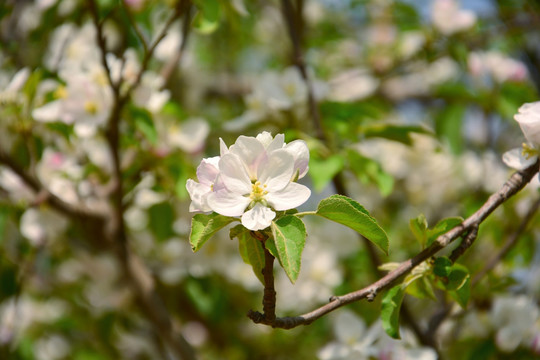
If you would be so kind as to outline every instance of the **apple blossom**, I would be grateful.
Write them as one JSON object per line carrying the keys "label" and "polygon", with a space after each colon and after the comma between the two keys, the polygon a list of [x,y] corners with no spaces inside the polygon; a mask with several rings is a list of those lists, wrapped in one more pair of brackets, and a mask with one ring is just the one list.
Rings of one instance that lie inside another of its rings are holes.
{"label": "apple blossom", "polygon": [[284,134],[278,134],[274,139],[269,132],[264,132],[254,137],[240,136],[229,149],[220,138],[220,150],[221,156],[203,160],[197,170],[198,183],[193,180],[189,179],[186,186],[192,200],[189,211],[213,211],[226,216],[241,216],[242,225],[251,230],[259,230],[267,228],[276,215],[275,211],[281,211],[294,208],[304,203],[309,197],[311,193],[308,187],[294,182],[307,174],[309,158],[309,152],[304,141],[297,140],[288,144],[284,143]]}
{"label": "apple blossom", "polygon": [[510,150],[503,155],[503,161],[510,167],[520,170],[527,168],[536,162],[538,158],[538,151],[540,147],[540,101],[536,102],[523,104],[518,110],[518,112],[513,118],[518,122],[523,133],[529,144],[524,144],[522,149],[518,148]]}

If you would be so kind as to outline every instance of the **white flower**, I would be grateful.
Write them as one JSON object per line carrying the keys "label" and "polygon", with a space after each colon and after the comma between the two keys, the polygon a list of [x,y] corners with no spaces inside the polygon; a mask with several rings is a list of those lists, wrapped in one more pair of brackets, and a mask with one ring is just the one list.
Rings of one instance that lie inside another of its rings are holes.
{"label": "white flower", "polygon": [[497,346],[502,350],[508,352],[514,351],[520,344],[531,343],[534,337],[535,322],[539,319],[540,312],[534,300],[524,295],[516,296],[500,297],[495,300],[491,312],[493,325],[497,329],[496,338]]}
{"label": "white flower", "polygon": [[536,162],[538,158],[538,150],[540,147],[540,101],[532,103],[527,103],[521,106],[514,118],[519,124],[521,129],[531,146],[524,144],[523,149],[518,148],[510,150],[503,155],[503,161],[510,167],[520,170],[522,170],[530,166]]}
{"label": "white flower", "polygon": [[432,9],[432,16],[433,24],[442,34],[449,35],[467,29],[473,26],[476,21],[476,14],[469,10],[463,10],[458,7],[458,3],[454,0],[436,0]]}
{"label": "white flower", "polygon": [[190,211],[213,211],[226,216],[241,216],[242,224],[250,230],[261,230],[269,226],[276,215],[275,211],[281,211],[294,208],[304,203],[309,197],[311,193],[307,187],[294,181],[306,175],[308,169],[309,152],[305,143],[301,139],[285,145],[283,133],[273,138],[268,132],[264,132],[255,137],[240,136],[234,144],[228,149],[222,139],[220,145],[221,157],[212,158],[203,160],[197,171],[199,183],[189,179],[186,186],[192,200]]}

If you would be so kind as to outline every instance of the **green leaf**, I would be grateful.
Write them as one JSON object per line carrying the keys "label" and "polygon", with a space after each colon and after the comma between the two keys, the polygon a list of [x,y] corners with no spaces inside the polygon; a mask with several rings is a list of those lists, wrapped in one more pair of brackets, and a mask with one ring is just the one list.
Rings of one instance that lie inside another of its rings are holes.
{"label": "green leaf", "polygon": [[195,252],[199,250],[205,242],[213,236],[216,232],[237,219],[220,215],[216,213],[209,214],[211,215],[201,214],[196,214],[192,219],[190,236],[189,238],[192,249]]}
{"label": "green leaf", "polygon": [[313,186],[317,192],[321,192],[328,184],[332,180],[334,176],[342,170],[344,166],[344,158],[340,155],[334,155],[324,159],[316,157],[312,157],[310,161],[309,172],[311,178],[313,182]]}
{"label": "green leaf", "polygon": [[469,274],[468,269],[464,266],[460,264],[454,264],[451,269],[447,277],[449,282],[445,285],[447,290],[457,290],[463,287],[465,283],[469,278]]}
{"label": "green leaf", "polygon": [[428,227],[428,223],[424,214],[420,214],[417,218],[411,219],[409,223],[409,227],[411,231],[415,237],[420,243],[422,247],[422,249],[425,248],[427,240],[427,236],[426,232]]}
{"label": "green leaf", "polygon": [[151,230],[156,236],[157,240],[164,241],[171,237],[175,235],[173,229],[173,225],[175,218],[174,210],[169,202],[163,202],[154,205],[150,207],[148,211],[149,219],[149,226]]}
{"label": "green leaf", "polygon": [[269,237],[265,242],[265,247],[275,258],[279,259],[279,254],[277,249],[273,238],[271,237]]}
{"label": "green leaf", "polygon": [[452,298],[463,308],[465,309],[467,305],[468,301],[470,297],[470,277],[467,277],[460,288],[454,291],[450,291],[449,293]]}
{"label": "green leaf", "polygon": [[407,293],[418,298],[423,299],[428,298],[436,301],[437,299],[434,292],[432,284],[428,280],[424,275],[423,277],[417,279],[409,284],[406,289]]}
{"label": "green leaf", "polygon": [[292,283],[295,282],[299,274],[301,263],[301,257],[304,246],[307,233],[303,222],[295,216],[285,216],[275,221],[272,222],[271,226],[274,242],[279,256],[278,258],[281,265]]}
{"label": "green leaf", "polygon": [[157,139],[158,137],[151,114],[147,110],[133,106],[131,109],[131,114],[134,120],[135,125],[138,130],[142,132],[149,142],[154,145],[157,144]]}
{"label": "green leaf", "polygon": [[447,232],[453,228],[457,226],[463,222],[463,218],[459,217],[449,217],[442,220],[438,222],[436,226],[432,229],[427,230],[427,242],[426,246],[430,246],[437,238],[439,236]]}
{"label": "green leaf", "polygon": [[391,337],[395,339],[400,339],[399,326],[399,315],[400,309],[405,293],[403,288],[401,284],[390,289],[384,296],[382,300],[381,315],[382,324],[383,328],[387,334]]}
{"label": "green leaf", "polygon": [[350,149],[347,153],[348,160],[350,168],[363,183],[373,183],[378,186],[381,195],[388,196],[392,191],[394,184],[394,178],[389,174],[384,171],[379,163],[358,153],[357,151]]}
{"label": "green leaf", "polygon": [[378,137],[400,142],[407,145],[412,145],[412,141],[411,134],[414,133],[428,134],[432,134],[432,132],[422,126],[414,125],[407,125],[385,124],[375,123],[367,126],[363,126],[361,130],[366,138],[374,137]]}
{"label": "green leaf", "polygon": [[357,202],[347,197],[340,195],[333,195],[321,201],[318,206],[316,214],[323,217],[349,227],[356,231],[371,241],[387,254],[389,245],[388,238],[384,230],[378,225],[376,220],[370,215],[368,211]]}
{"label": "green leaf", "polygon": [[220,4],[219,0],[197,0],[195,2],[199,10],[194,19],[194,27],[199,33],[207,35],[212,33],[218,28],[221,14]]}
{"label": "green leaf", "polygon": [[260,241],[252,236],[249,230],[240,224],[230,229],[230,235],[231,239],[237,237],[239,242],[239,250],[243,260],[247,264],[251,265],[254,273],[264,286],[264,279],[262,273],[265,263],[265,259],[264,250]]}
{"label": "green leaf", "polygon": [[444,110],[435,118],[436,122],[436,131],[439,136],[448,140],[451,149],[454,154],[459,154],[463,151],[464,145],[464,138],[462,135],[462,126],[465,110],[465,106],[461,104],[450,104],[444,108]]}
{"label": "green leaf", "polygon": [[448,257],[441,256],[441,257],[436,258],[434,263],[433,270],[434,274],[440,277],[447,277],[449,274],[453,265],[451,261]]}

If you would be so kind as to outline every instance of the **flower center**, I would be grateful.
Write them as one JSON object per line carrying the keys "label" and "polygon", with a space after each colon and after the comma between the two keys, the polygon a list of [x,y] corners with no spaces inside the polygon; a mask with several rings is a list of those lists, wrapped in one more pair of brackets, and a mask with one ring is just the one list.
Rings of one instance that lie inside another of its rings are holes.
{"label": "flower center", "polygon": [[268,194],[268,193],[269,192],[264,189],[268,186],[263,184],[261,188],[261,184],[258,180],[256,182],[252,184],[252,190],[250,195],[250,199],[254,202],[259,202],[264,200],[264,196]]}

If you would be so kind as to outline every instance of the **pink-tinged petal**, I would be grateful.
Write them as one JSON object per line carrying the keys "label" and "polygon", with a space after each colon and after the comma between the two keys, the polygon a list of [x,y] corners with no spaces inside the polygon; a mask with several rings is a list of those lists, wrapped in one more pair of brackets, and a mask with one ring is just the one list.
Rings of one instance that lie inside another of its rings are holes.
{"label": "pink-tinged petal", "polygon": [[242,161],[245,165],[247,169],[250,179],[254,180],[256,178],[258,165],[262,161],[266,158],[266,152],[263,144],[253,137],[240,136],[235,143],[229,148],[230,153],[236,154]]}
{"label": "pink-tinged petal", "polygon": [[272,221],[276,215],[274,211],[267,207],[262,205],[261,203],[257,203],[253,208],[243,214],[241,218],[242,225],[248,229],[253,231],[262,230],[270,226]]}
{"label": "pink-tinged petal", "polygon": [[527,140],[536,146],[540,146],[540,100],[539,102],[527,103],[522,105],[518,110],[518,114],[515,115],[514,118],[519,124]]}
{"label": "pink-tinged petal", "polygon": [[272,151],[277,150],[283,148],[285,144],[284,141],[284,134],[277,134],[273,140],[266,146],[266,150],[268,154],[269,153]]}
{"label": "pink-tinged petal", "polygon": [[267,161],[262,161],[257,178],[262,184],[268,186],[264,189],[268,191],[278,191],[284,188],[291,180],[294,170],[294,158],[289,152],[283,149],[276,150],[269,154]]}
{"label": "pink-tinged petal", "polygon": [[238,156],[232,153],[228,153],[221,157],[219,162],[220,178],[226,188],[231,192],[241,195],[249,194],[251,191],[251,181],[244,164]]}
{"label": "pink-tinged petal", "polygon": [[200,183],[205,184],[209,186],[214,183],[219,172],[218,166],[220,157],[216,156],[211,158],[203,159],[197,169],[197,177]]}
{"label": "pink-tinged petal", "polygon": [[228,153],[229,151],[229,150],[222,138],[219,138],[220,144],[220,155],[222,156]]}
{"label": "pink-tinged petal", "polygon": [[309,150],[305,141],[301,140],[295,140],[286,145],[285,148],[294,158],[294,175],[298,171],[299,175],[298,177],[299,179],[303,177],[307,174],[309,167]]}
{"label": "pink-tinged petal", "polygon": [[273,192],[268,193],[265,197],[269,205],[271,205],[275,210],[280,211],[295,208],[307,201],[311,194],[310,189],[304,185],[292,182],[281,191]]}
{"label": "pink-tinged petal", "polygon": [[206,197],[206,201],[209,207],[214,211],[222,215],[229,216],[239,216],[243,214],[245,209],[249,205],[250,201],[249,197],[245,197],[241,195],[224,190],[219,190],[221,191],[212,192]]}
{"label": "pink-tinged petal", "polygon": [[505,164],[510,167],[517,170],[523,170],[534,164],[537,161],[538,157],[534,156],[527,158],[522,154],[522,148],[516,148],[511,150],[504,153],[502,159]]}
{"label": "pink-tinged petal", "polygon": [[191,179],[187,179],[186,188],[189,194],[192,201],[189,208],[189,212],[207,212],[213,210],[207,205],[206,200],[207,196],[211,193],[211,188],[203,184],[198,183]]}

